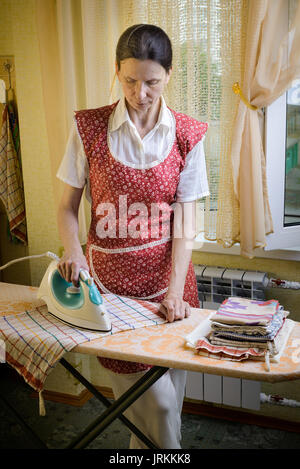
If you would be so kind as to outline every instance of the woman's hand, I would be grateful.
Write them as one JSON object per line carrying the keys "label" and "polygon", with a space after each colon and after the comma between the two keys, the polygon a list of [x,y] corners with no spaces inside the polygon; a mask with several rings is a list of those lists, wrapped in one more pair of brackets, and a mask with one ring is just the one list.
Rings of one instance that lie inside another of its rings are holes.
{"label": "woman's hand", "polygon": [[168,322],[172,322],[176,320],[181,320],[185,318],[185,317],[189,317],[191,313],[191,309],[188,303],[184,301],[182,297],[174,293],[167,293],[160,306],[159,311],[163,313],[167,317]]}
{"label": "woman's hand", "polygon": [[63,256],[58,263],[58,270],[62,277],[68,282],[72,282],[74,286],[78,286],[79,271],[82,269],[89,271],[88,265],[81,246],[78,235],[78,213],[80,202],[82,196],[83,188],[76,188],[66,184],[62,198],[59,206],[58,215],[58,226],[60,235],[65,251]]}
{"label": "woman's hand", "polygon": [[82,251],[77,253],[73,253],[71,254],[65,253],[58,263],[58,270],[61,276],[68,282],[72,282],[74,286],[78,286],[78,282],[80,269],[83,269],[89,271],[89,268],[85,257]]}
{"label": "woman's hand", "polygon": [[[183,300],[186,277],[191,259],[192,251],[192,245],[190,237],[194,233],[193,228],[195,221],[195,202],[180,203],[176,205],[174,212],[172,251],[172,268],[169,283],[168,290],[162,302],[159,310],[164,314],[169,322],[189,317],[191,313],[191,309],[188,303]],[[175,236],[175,233],[181,233],[181,236]]]}

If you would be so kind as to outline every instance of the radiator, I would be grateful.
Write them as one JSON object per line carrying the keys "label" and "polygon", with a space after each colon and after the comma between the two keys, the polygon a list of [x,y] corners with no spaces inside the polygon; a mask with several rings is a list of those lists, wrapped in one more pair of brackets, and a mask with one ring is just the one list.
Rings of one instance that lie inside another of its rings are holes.
{"label": "radiator", "polygon": [[[260,300],[265,300],[265,290],[269,283],[269,279],[266,273],[254,271],[246,271],[238,269],[229,269],[222,267],[213,267],[201,265],[196,265],[195,268],[199,298],[202,308],[215,309],[227,298],[231,296],[237,296]],[[211,308],[208,307],[212,304]]]}
{"label": "radiator", "polygon": [[[269,284],[269,279],[266,273],[254,271],[246,271],[238,269],[229,269],[222,267],[213,267],[201,265],[195,265],[198,291],[201,308],[214,310],[218,308],[220,303],[230,296],[237,296],[260,300],[265,300],[265,290]],[[261,394],[261,383],[256,381],[215,375],[196,372],[187,372],[187,379],[185,396],[188,398],[203,401],[255,410],[260,410]]]}

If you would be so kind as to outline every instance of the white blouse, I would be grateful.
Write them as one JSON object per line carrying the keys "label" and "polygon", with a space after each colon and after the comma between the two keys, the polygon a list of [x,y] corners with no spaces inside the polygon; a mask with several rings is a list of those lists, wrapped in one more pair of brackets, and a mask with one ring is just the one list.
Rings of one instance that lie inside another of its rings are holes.
{"label": "white blouse", "polygon": [[[142,138],[130,118],[125,103],[125,98],[121,99],[110,116],[108,128],[108,145],[111,153],[114,158],[125,165],[138,169],[147,169],[159,164],[168,156],[174,143],[176,128],[175,119],[172,113],[168,108],[163,97],[161,97],[161,106],[158,120],[154,128]],[[176,201],[181,202],[193,201],[209,195],[206,167],[203,143],[205,137],[187,154],[185,166],[181,172],[176,194]],[[64,156],[56,176],[66,183],[77,188],[83,188],[86,184],[86,197],[90,202],[89,177],[89,170],[88,163],[77,127],[75,119],[74,120]]]}

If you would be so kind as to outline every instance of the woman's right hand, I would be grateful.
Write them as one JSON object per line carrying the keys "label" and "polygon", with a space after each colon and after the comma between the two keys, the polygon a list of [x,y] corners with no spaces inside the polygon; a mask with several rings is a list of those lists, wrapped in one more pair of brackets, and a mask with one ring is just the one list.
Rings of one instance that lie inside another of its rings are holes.
{"label": "woman's right hand", "polygon": [[58,270],[60,274],[66,281],[70,283],[72,282],[74,286],[78,286],[79,273],[81,269],[89,271],[89,268],[85,257],[83,252],[74,253],[74,252],[70,254],[65,252],[58,264]]}

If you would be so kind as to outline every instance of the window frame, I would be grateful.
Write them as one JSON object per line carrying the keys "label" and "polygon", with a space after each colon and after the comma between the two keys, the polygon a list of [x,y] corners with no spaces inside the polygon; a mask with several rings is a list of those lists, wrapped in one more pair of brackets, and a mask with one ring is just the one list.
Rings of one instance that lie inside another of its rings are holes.
{"label": "window frame", "polygon": [[[284,226],[285,172],[286,146],[286,110],[287,92],[286,92],[265,109],[264,132],[264,143],[266,162],[266,173],[270,208],[272,216],[274,232],[266,236],[266,246],[255,250],[255,257],[300,261],[300,225],[290,226]],[[204,238],[204,234],[200,233],[195,239],[194,248],[195,251],[199,250],[212,253],[236,255],[240,255],[240,247],[238,242],[230,248],[224,248],[215,241],[209,241]]]}
{"label": "window frame", "polygon": [[265,248],[266,251],[277,249],[288,249],[292,251],[300,251],[300,225],[284,226],[285,181],[286,142],[286,114],[287,92],[266,108],[265,119],[265,147],[266,163],[267,181],[270,207],[273,221],[274,233],[267,236],[267,244]]}

